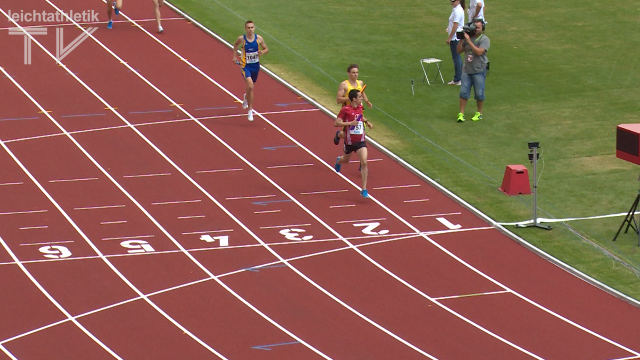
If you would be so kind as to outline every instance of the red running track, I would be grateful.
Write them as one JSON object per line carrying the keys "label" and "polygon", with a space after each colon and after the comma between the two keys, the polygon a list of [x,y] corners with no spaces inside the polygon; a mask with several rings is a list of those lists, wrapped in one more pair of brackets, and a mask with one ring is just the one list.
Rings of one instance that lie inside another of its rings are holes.
{"label": "red running track", "polygon": [[359,198],[357,165],[348,165],[337,175],[331,166],[340,149],[331,144],[333,119],[263,71],[256,87],[256,121],[248,122],[239,102],[244,87],[227,47],[165,6],[163,10],[165,34],[156,35],[150,3],[128,1],[112,31],[105,30],[104,23],[83,25],[100,28],[56,65],[54,28],[64,28],[65,39],[73,39],[83,33],[69,21],[49,27],[48,35],[31,35],[32,65],[23,65],[24,36],[9,35],[6,28],[32,29],[40,23],[10,23],[7,12],[103,11],[105,5],[99,0],[26,0],[19,2],[0,0],[2,36],[7,51],[0,52],[0,137],[2,148],[0,155],[0,279],[0,359],[414,359],[640,359],[639,310],[536,255],[376,148],[370,147],[370,200]]}

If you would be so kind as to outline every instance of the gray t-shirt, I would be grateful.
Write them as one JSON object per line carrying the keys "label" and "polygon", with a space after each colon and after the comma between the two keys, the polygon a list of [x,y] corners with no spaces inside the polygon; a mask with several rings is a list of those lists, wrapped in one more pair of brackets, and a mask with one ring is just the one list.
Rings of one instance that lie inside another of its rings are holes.
{"label": "gray t-shirt", "polygon": [[471,48],[467,42],[465,42],[464,47],[464,65],[463,70],[468,74],[473,74],[481,72],[485,70],[487,65],[489,61],[486,54],[489,49],[490,45],[490,39],[482,33],[478,38],[471,37],[471,41],[473,41],[476,46],[487,50],[482,56],[478,56],[474,55]]}

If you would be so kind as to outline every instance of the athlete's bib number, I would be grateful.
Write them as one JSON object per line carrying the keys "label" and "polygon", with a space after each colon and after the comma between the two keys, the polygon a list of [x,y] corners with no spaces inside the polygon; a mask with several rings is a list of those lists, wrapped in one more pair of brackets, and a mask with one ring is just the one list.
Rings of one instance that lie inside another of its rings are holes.
{"label": "athlete's bib number", "polygon": [[364,133],[364,126],[362,121],[358,121],[357,124],[358,125],[351,126],[351,134],[358,135],[360,135]]}
{"label": "athlete's bib number", "polygon": [[258,52],[252,52],[250,53],[246,53],[246,63],[255,63],[259,62],[259,56]]}

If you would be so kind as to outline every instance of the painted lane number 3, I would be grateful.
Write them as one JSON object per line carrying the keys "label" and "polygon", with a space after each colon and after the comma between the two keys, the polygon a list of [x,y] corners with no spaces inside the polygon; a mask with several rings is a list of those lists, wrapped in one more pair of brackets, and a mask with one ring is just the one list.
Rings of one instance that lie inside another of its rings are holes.
{"label": "painted lane number 3", "polygon": [[302,229],[283,229],[279,231],[286,239],[296,241],[303,241],[310,240],[314,237],[310,235],[305,235],[300,238],[300,233],[302,233],[306,231]]}

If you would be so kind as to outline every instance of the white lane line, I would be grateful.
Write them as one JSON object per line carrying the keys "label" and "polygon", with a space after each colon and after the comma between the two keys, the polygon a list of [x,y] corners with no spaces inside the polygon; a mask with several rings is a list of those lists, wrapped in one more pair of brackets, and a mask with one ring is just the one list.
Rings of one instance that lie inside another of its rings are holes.
{"label": "white lane line", "polygon": [[131,175],[124,175],[123,178],[138,178],[147,177],[166,176],[171,175],[171,173],[159,173],[155,174],[149,174]]}
{"label": "white lane line", "polygon": [[23,214],[42,213],[49,211],[47,210],[34,210],[32,211],[22,211],[8,212],[4,212],[0,213],[0,215],[10,215]]}
{"label": "white lane line", "polygon": [[127,240],[134,239],[151,238],[156,236],[154,235],[140,235],[138,236],[130,236],[116,237],[112,237],[102,238],[101,240],[107,241],[114,240]]}
{"label": "white lane line", "polygon": [[121,208],[127,206],[125,205],[104,205],[106,206],[101,206],[83,207],[77,207],[73,209],[75,210],[91,210],[102,209],[117,208]]}
{"label": "white lane line", "polygon": [[303,164],[297,164],[283,165],[269,166],[265,167],[268,169],[285,168],[306,167],[308,166],[312,166],[315,164],[310,163],[307,163]]}
{"label": "white lane line", "polygon": [[[48,24],[42,23],[44,24],[22,26],[22,28],[27,29],[31,28],[52,27],[56,27],[56,28],[64,26],[69,27],[76,27],[76,25],[69,23],[61,22],[53,24]],[[107,21],[99,21],[95,22],[87,22],[77,23],[84,26],[107,24]],[[154,18],[149,18],[147,19],[140,19],[134,21],[141,22],[154,22],[158,21]],[[162,21],[177,20],[186,20],[182,17],[176,18],[164,18],[163,16]],[[123,20],[113,20],[113,24],[120,23],[129,23],[129,21]],[[11,27],[1,28],[0,26],[0,30],[8,30],[13,28]]]}
{"label": "white lane line", "polygon": [[98,178],[77,178],[73,179],[59,179],[51,180],[47,181],[50,183],[67,182],[90,181],[93,180],[98,180]]}
{"label": "white lane line", "polygon": [[5,183],[0,183],[0,186],[4,186],[17,185],[21,185],[25,183],[22,182],[9,182]]}
{"label": "white lane line", "polygon": [[180,233],[183,235],[201,234],[205,234],[223,232],[232,232],[235,230],[231,229],[226,229],[224,230],[212,230],[200,231],[190,232],[186,232]]}
{"label": "white lane line", "polygon": [[224,198],[227,200],[231,200],[248,199],[252,199],[263,198],[274,197],[277,195],[255,195],[257,196],[252,196],[234,197],[230,197]]}
{"label": "white lane line", "polygon": [[42,226],[38,226],[24,227],[20,227],[19,230],[23,230],[40,229],[45,229],[49,227],[45,225]]}
{"label": "white lane line", "polygon": [[273,226],[268,226],[260,227],[260,229],[271,229],[284,228],[303,227],[307,226],[311,226],[311,224],[293,224],[289,225],[285,225]]}
{"label": "white lane line", "polygon": [[417,215],[413,215],[412,218],[416,218],[431,217],[441,216],[454,215],[461,215],[461,212],[452,212],[450,213],[431,214]]}
{"label": "white lane line", "polygon": [[21,246],[29,246],[48,245],[59,244],[68,243],[72,243],[75,241],[71,240],[66,240],[68,241],[53,241],[49,242],[31,243],[25,243],[19,245]]}
{"label": "white lane line", "polygon": [[345,205],[332,205],[328,207],[331,208],[341,208],[350,207],[354,207],[357,205],[353,204],[347,204]]}
{"label": "white lane line", "polygon": [[280,210],[267,210],[263,211],[254,211],[255,214],[259,214],[272,213],[277,213],[282,211]]}
{"label": "white lane line", "polygon": [[376,218],[374,219],[367,219],[351,220],[337,221],[336,223],[340,224],[343,223],[358,223],[362,222],[379,221],[383,221],[387,219],[385,218]]}
{"label": "white lane line", "polygon": [[436,297],[432,298],[439,301],[441,300],[454,299],[470,297],[474,297],[481,296],[499,294],[511,294],[511,292],[506,290],[503,290],[499,291],[487,292],[479,293],[467,294],[450,296]]}
{"label": "white lane line", "polygon": [[201,200],[197,199],[195,200],[188,200],[174,201],[160,202],[156,202],[150,204],[152,205],[164,205],[175,204],[194,203],[201,202]]}
{"label": "white lane line", "polygon": [[211,173],[226,172],[241,171],[244,169],[238,168],[229,168],[231,169],[226,169],[208,170],[202,170],[196,171],[196,174],[205,173]]}
{"label": "white lane line", "polygon": [[299,193],[302,195],[310,195],[321,194],[334,193],[347,192],[350,190],[346,189],[342,189],[340,190],[331,190],[321,191],[307,192],[303,192]]}
{"label": "white lane line", "polygon": [[176,217],[179,219],[186,219],[201,218],[205,218],[205,215],[194,215],[190,216],[182,216]]}
{"label": "white lane line", "polygon": [[125,220],[119,220],[117,221],[110,221],[100,222],[100,225],[104,225],[119,224],[126,223],[129,221]]}
{"label": "white lane line", "polygon": [[415,199],[413,200],[405,200],[402,202],[406,203],[423,202],[429,201],[429,199]]}
{"label": "white lane line", "polygon": [[376,187],[372,189],[374,190],[378,190],[391,189],[406,188],[415,187],[419,187],[422,185],[418,184],[411,184],[409,185],[404,185],[390,186]]}
{"label": "white lane line", "polygon": [[11,360],[20,360],[17,358],[11,353],[1,344],[0,345],[0,350],[6,354]]}

